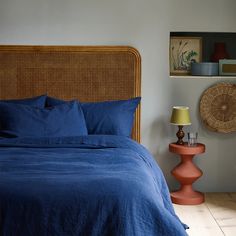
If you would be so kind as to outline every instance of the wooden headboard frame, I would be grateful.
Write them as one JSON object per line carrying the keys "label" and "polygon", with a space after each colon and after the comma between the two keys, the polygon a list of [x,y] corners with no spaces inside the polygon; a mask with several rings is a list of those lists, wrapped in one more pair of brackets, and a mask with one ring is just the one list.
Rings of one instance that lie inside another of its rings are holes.
{"label": "wooden headboard frame", "polygon": [[[108,100],[127,99],[141,95],[141,60],[140,55],[135,48],[126,46],[32,46],[2,45],[0,48],[0,99],[8,99],[29,97],[44,94],[68,100],[73,99],[78,99],[81,101],[101,101]],[[133,140],[140,142],[140,105],[136,112],[134,125],[132,135]]]}

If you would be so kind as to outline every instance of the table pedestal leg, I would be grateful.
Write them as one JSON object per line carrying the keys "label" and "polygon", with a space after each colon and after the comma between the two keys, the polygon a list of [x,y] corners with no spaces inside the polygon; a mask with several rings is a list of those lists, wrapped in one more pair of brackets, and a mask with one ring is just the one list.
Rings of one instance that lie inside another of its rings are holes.
{"label": "table pedestal leg", "polygon": [[196,191],[192,188],[192,184],[200,177],[202,176],[202,172],[197,166],[196,167],[192,161],[194,155],[180,155],[181,157],[181,161],[171,172],[175,178],[179,181],[181,186],[179,190],[171,193],[171,198],[173,203],[187,205],[193,205],[200,204],[205,201],[204,200],[204,194],[200,192]]}

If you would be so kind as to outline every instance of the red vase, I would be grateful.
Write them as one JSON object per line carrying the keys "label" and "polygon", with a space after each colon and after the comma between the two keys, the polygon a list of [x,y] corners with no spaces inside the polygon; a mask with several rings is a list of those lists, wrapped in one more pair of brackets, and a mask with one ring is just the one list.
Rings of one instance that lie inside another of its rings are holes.
{"label": "red vase", "polygon": [[229,59],[229,55],[226,50],[226,46],[225,43],[221,42],[218,42],[214,44],[214,51],[212,55],[211,56],[211,61],[214,62],[219,62],[220,59]]}

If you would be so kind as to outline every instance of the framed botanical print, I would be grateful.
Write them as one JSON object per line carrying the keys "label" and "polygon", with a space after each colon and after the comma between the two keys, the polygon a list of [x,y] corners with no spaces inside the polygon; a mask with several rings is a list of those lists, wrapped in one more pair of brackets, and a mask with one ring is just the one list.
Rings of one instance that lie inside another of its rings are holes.
{"label": "framed botanical print", "polygon": [[187,37],[171,36],[170,39],[169,57],[170,59],[169,63],[170,67],[170,75],[185,75],[190,74],[191,64],[193,62],[201,62],[202,58],[202,38],[200,37]]}

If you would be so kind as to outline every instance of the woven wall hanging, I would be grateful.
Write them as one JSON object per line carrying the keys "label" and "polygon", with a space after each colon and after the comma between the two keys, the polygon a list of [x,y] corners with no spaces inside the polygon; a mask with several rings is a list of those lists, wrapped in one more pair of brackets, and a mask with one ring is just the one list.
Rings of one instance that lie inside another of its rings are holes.
{"label": "woven wall hanging", "polygon": [[200,114],[201,118],[208,129],[212,131],[224,133],[236,132],[236,84],[224,83],[219,83],[204,91],[201,98],[200,103]]}

